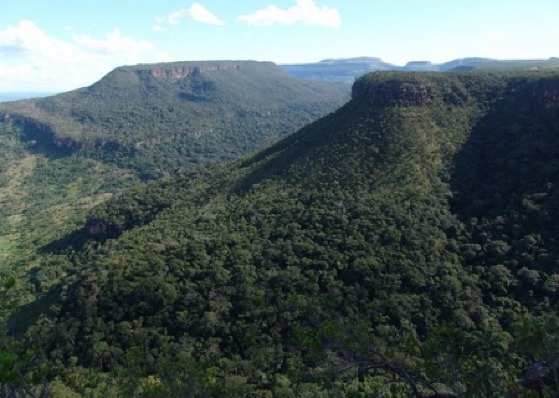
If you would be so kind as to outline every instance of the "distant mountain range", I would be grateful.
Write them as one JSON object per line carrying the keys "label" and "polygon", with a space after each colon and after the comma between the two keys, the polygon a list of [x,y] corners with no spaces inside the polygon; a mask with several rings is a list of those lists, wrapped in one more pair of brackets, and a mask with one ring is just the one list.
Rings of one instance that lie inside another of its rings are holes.
{"label": "distant mountain range", "polygon": [[441,72],[456,71],[487,70],[536,70],[559,67],[559,58],[552,58],[545,60],[500,60],[485,58],[463,58],[440,64],[436,64],[429,61],[413,61],[401,66],[388,63],[377,57],[357,57],[359,58],[336,59],[328,59],[315,63],[281,65],[287,72],[296,77],[303,79],[342,82],[351,84],[357,78],[368,72],[379,71],[406,71],[410,72],[417,71]]}

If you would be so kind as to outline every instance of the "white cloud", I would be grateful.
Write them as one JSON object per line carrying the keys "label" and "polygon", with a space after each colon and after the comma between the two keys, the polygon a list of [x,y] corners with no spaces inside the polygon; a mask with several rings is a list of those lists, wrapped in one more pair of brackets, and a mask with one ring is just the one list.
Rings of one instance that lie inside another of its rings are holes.
{"label": "white cloud", "polygon": [[158,32],[168,31],[166,26],[164,26],[165,20],[165,18],[156,18],[156,21],[153,27],[153,31]]}
{"label": "white cloud", "polygon": [[296,4],[286,9],[280,8],[274,5],[258,10],[251,14],[240,16],[238,21],[254,26],[291,25],[298,24],[302,24],[310,26],[318,26],[332,28],[336,28],[341,26],[341,15],[337,9],[326,6],[319,6],[312,0],[297,0]]}
{"label": "white cloud", "polygon": [[2,58],[0,65],[0,91],[55,91],[69,89],[90,84],[115,67],[125,64],[166,60],[167,56],[159,51],[149,42],[124,36],[117,28],[101,39],[85,35],[74,34],[70,40],[62,40],[48,34],[30,20],[24,20],[0,31],[0,54]]}
{"label": "white cloud", "polygon": [[85,49],[107,55],[126,54],[130,56],[140,56],[142,53],[154,50],[154,45],[148,41],[136,40],[122,35],[119,29],[115,29],[109,33],[102,39],[98,39],[85,35],[76,34],[73,39],[75,43]]}
{"label": "white cloud", "polygon": [[224,25],[224,22],[220,20],[217,16],[212,13],[200,4],[195,2],[190,9],[190,15],[192,19],[199,22],[208,24],[213,25]]}
{"label": "white cloud", "polygon": [[165,18],[160,17],[156,19],[153,29],[156,31],[163,31],[167,30],[164,24],[177,25],[184,20],[194,20],[194,21],[210,25],[219,26],[225,25],[224,21],[223,21],[209,10],[199,3],[193,3],[189,8],[181,9],[170,14]]}

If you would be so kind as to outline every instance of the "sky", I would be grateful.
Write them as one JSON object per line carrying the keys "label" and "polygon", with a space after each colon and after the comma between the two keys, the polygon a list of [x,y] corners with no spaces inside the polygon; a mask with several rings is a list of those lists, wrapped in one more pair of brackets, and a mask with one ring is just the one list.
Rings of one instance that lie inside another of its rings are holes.
{"label": "sky", "polygon": [[63,91],[92,84],[118,65],[188,60],[249,59],[289,63],[315,62],[322,59],[362,56],[375,56],[398,65],[414,60],[447,61],[452,59],[474,56],[504,59],[559,57],[559,0],[200,0],[196,1],[180,0],[4,0],[0,17],[0,92],[43,91]]}

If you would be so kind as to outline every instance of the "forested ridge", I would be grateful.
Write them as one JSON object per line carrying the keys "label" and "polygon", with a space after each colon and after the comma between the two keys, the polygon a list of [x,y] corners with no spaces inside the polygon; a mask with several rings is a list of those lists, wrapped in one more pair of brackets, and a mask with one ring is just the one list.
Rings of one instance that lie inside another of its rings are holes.
{"label": "forested ridge", "polygon": [[[519,73],[414,74],[388,72],[365,75],[354,84],[352,100],[334,113],[307,126],[256,155],[227,164],[195,169],[128,191],[93,209],[81,228],[45,248],[42,266],[31,278],[39,299],[13,313],[9,322],[16,337],[2,362],[14,385],[48,386],[57,396],[226,397],[554,397],[559,389],[559,254],[556,240],[559,205],[559,75],[555,72]],[[33,358],[33,366],[21,365],[26,354]],[[9,298],[13,283],[8,283],[2,293]]]}
{"label": "forested ridge", "polygon": [[337,84],[301,81],[290,76],[272,63],[247,61],[211,61],[205,62],[181,62],[118,67],[92,86],[49,97],[0,104],[0,116],[23,124],[26,141],[33,141],[37,150],[67,154],[79,151],[108,162],[158,176],[175,169],[234,159],[263,147],[341,106],[347,99],[347,88]]}

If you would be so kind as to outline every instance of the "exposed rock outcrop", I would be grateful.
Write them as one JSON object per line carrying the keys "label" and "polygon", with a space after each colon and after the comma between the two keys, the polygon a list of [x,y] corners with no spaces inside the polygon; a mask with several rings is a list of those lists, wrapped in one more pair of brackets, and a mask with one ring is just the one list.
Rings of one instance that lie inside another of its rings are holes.
{"label": "exposed rock outcrop", "polygon": [[229,70],[240,70],[240,64],[225,64],[223,65],[188,66],[166,67],[156,67],[150,70],[149,73],[156,78],[168,80],[180,80],[184,78],[199,75],[204,72],[209,72]]}
{"label": "exposed rock outcrop", "polygon": [[366,76],[360,79],[354,84],[352,93],[353,99],[360,98],[376,106],[401,106],[406,107],[426,105],[436,100],[438,100],[449,105],[462,106],[468,101],[469,96],[465,88],[458,83],[452,84],[430,74],[429,75],[402,73],[379,74]]}
{"label": "exposed rock outcrop", "polygon": [[405,106],[419,106],[427,103],[434,99],[433,87],[431,85],[417,81],[406,81],[398,79],[393,79],[371,84],[363,84],[355,83],[353,90],[353,98],[366,97],[369,102],[376,105],[385,106],[392,106],[396,105]]}

